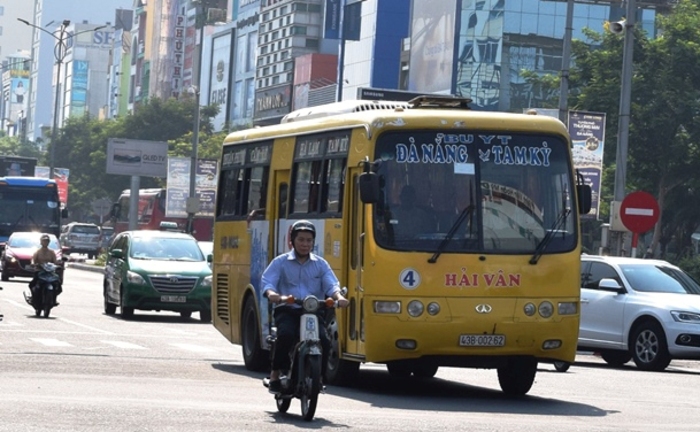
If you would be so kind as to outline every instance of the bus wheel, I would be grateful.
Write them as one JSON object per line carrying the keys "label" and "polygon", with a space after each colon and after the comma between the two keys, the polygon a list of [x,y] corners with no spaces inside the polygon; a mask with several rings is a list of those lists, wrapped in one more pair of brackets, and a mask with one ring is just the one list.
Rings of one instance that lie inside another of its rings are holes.
{"label": "bus wheel", "polygon": [[409,377],[413,371],[413,367],[411,362],[398,360],[399,361],[391,361],[386,363],[387,370],[392,377],[401,378]]}
{"label": "bus wheel", "polygon": [[498,378],[502,391],[508,395],[515,396],[521,396],[527,394],[531,388],[534,381],[537,369],[537,362],[534,358],[522,357],[513,357],[508,360],[506,365],[498,368]]}
{"label": "bus wheel", "polygon": [[418,362],[413,369],[413,373],[414,377],[421,378],[433,378],[436,374],[438,370],[439,366],[426,362]]}
{"label": "bus wheel", "polygon": [[328,360],[325,377],[325,382],[332,385],[341,386],[349,386],[354,383],[359,372],[360,362],[344,360],[340,358],[340,347],[338,325],[337,319],[334,312],[327,320],[326,329],[331,345],[331,351],[328,356]]}
{"label": "bus wheel", "polygon": [[265,371],[269,369],[270,364],[268,351],[262,349],[260,338],[259,320],[254,301],[252,296],[249,296],[245,303],[242,316],[241,334],[243,355],[246,368],[251,371]]}

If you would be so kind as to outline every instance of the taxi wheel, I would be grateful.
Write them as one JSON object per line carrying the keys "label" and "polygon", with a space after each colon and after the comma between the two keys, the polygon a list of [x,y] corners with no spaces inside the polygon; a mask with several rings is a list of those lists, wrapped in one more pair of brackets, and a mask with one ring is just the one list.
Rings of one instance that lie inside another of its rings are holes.
{"label": "taxi wheel", "polygon": [[7,282],[10,279],[8,274],[4,271],[3,270],[0,278],[3,282]]}
{"label": "taxi wheel", "polygon": [[124,319],[130,319],[133,317],[134,313],[134,308],[132,307],[126,307],[124,306],[125,302],[125,292],[122,288],[121,304],[120,302],[121,310],[121,317]]}
{"label": "taxi wheel", "polygon": [[207,323],[212,321],[212,315],[211,311],[205,310],[203,310],[199,312],[200,316],[200,321]]}

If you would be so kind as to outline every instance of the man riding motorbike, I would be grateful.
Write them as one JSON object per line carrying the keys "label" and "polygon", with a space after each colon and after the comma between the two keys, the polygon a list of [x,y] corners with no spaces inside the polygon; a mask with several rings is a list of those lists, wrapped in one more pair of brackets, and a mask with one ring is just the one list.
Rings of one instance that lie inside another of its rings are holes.
{"label": "man riding motorbike", "polygon": [[[50,238],[48,234],[43,234],[40,238],[40,247],[34,254],[32,258],[32,265],[38,270],[42,264],[49,262],[59,265],[55,252],[49,248]],[[54,282],[55,296],[56,298],[62,293],[62,287],[60,281]],[[34,288],[39,283],[36,274],[28,286],[33,294]],[[55,304],[55,306],[60,305],[56,299]]]}
{"label": "man riding motorbike", "polygon": [[[310,221],[300,220],[292,225],[290,235],[293,249],[273,259],[263,273],[262,278],[263,295],[274,305],[274,318],[277,330],[275,348],[273,354],[269,386],[270,393],[280,393],[281,389],[280,375],[282,370],[288,370],[290,366],[289,352],[299,338],[299,328],[302,311],[301,306],[293,304],[280,304],[283,295],[303,298],[310,294],[320,298],[330,297],[338,302],[338,306],[345,307],[350,303],[341,293],[340,284],[327,261],[321,257],[312,253],[316,235],[315,227]],[[320,331],[320,337],[323,348],[322,369],[324,375],[331,344],[325,331]],[[320,323],[324,322],[320,315]]]}

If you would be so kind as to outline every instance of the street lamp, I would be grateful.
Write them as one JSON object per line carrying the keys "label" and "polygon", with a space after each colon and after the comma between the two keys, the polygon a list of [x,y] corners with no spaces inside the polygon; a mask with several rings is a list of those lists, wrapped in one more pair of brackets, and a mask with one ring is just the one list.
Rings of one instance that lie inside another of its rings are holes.
{"label": "street lamp", "polygon": [[54,55],[56,62],[55,100],[53,118],[53,124],[51,136],[51,141],[49,174],[49,178],[54,179],[55,154],[55,150],[57,135],[60,99],[60,80],[61,66],[67,54],[67,42],[68,38],[82,33],[96,31],[108,27],[105,25],[99,26],[89,30],[85,30],[72,35],[68,35],[67,28],[70,24],[70,20],[63,20],[57,32],[51,32],[41,27],[35,25],[24,19],[17,18],[17,20],[29,26],[52,36],[57,42],[54,48]]}
{"label": "street lamp", "polygon": [[187,231],[192,234],[194,215],[199,211],[200,205],[199,199],[196,196],[196,178],[200,121],[200,93],[204,29],[205,21],[205,5],[203,1],[198,1],[198,9],[195,14],[195,31],[199,26],[199,42],[198,57],[195,81],[192,87],[192,92],[195,98],[195,107],[193,131],[191,159],[189,190],[189,195],[187,200],[186,207],[188,217],[187,222]]}

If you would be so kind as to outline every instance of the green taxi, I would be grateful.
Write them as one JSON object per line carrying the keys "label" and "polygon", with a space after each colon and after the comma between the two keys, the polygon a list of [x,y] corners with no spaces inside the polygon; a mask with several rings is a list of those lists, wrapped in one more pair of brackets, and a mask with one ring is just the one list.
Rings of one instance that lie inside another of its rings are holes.
{"label": "green taxi", "polygon": [[132,317],[135,310],[166,311],[178,312],[184,318],[189,318],[193,312],[198,312],[202,322],[211,322],[211,297],[212,273],[208,263],[209,257],[204,256],[195,238],[186,233],[170,231],[139,230],[122,232],[116,236],[109,248],[105,265],[103,294],[104,298],[104,312],[108,315],[114,315],[119,306],[122,318],[127,319]]}

